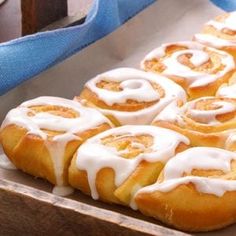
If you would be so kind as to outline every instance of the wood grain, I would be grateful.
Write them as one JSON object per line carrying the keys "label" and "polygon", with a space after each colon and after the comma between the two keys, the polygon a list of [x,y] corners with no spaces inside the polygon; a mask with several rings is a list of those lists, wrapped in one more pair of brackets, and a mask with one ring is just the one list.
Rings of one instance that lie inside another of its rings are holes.
{"label": "wood grain", "polygon": [[24,35],[31,34],[36,32],[55,21],[56,21],[66,16],[67,16],[67,0],[49,0],[51,1],[43,0],[21,0],[22,22],[22,35]]}
{"label": "wood grain", "polygon": [[103,209],[69,199],[56,196],[49,193],[6,180],[0,179],[0,235],[5,235],[9,236],[22,235],[26,236],[29,235],[61,235],[65,236],[76,235],[116,235],[123,236],[156,235],[170,235],[175,236],[186,235],[186,234],[160,226],[117,213],[109,210]]}

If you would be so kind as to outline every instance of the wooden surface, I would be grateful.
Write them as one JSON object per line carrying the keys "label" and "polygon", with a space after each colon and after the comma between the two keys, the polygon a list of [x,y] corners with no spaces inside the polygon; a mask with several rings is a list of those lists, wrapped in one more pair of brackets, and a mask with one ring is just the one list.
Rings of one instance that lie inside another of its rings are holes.
{"label": "wooden surface", "polygon": [[21,0],[22,23],[22,35],[24,35],[31,34],[37,32],[41,29],[55,21],[67,16],[67,0],[52,0],[48,1],[44,0]]}
{"label": "wooden surface", "polygon": [[[131,215],[140,214],[129,209],[118,206],[119,212],[112,211],[113,206],[93,201],[88,197],[77,192],[71,198],[59,197],[47,192],[18,183],[1,178],[0,183],[0,235],[8,236],[23,235],[25,236],[30,235],[38,236],[36,235],[64,235],[62,236],[79,235],[93,236],[100,235],[117,235],[121,236],[125,235],[129,236],[150,235],[166,236],[171,235],[177,236],[186,235],[177,231],[173,230],[126,215],[120,212],[123,211]],[[29,176],[17,171],[10,171],[20,178],[29,178],[35,183],[43,184],[41,180],[37,180]],[[4,170],[0,169],[1,175],[3,175]],[[104,206],[108,206],[106,210]],[[92,204],[97,204],[96,207]]]}
{"label": "wooden surface", "polygon": [[[0,6],[0,43],[3,42],[20,37],[22,35],[21,30],[22,26],[21,21],[21,0],[9,0],[5,0],[7,1]],[[51,22],[45,27],[39,31],[58,29],[57,28],[64,27],[72,23],[77,22],[86,15],[89,9],[92,4],[93,0],[68,0],[68,16],[64,17],[61,19]],[[27,12],[26,17],[29,17],[31,13],[29,12],[30,8],[27,6],[25,6]],[[37,0],[43,2],[52,2],[45,0]],[[29,27],[29,31],[31,26],[31,25],[26,24],[26,27]],[[28,21],[32,23],[30,17]],[[42,20],[45,20],[43,14]],[[57,0],[58,3],[61,0]]]}

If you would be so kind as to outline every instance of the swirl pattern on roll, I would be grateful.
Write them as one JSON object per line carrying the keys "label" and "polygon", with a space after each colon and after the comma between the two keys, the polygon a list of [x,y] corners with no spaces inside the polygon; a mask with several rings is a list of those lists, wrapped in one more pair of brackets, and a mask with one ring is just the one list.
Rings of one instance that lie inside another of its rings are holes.
{"label": "swirl pattern on roll", "polygon": [[164,44],[158,48],[150,52],[141,63],[141,68],[147,71],[152,71],[168,77],[183,87],[191,99],[203,96],[214,95],[219,86],[223,83],[228,82],[235,68],[233,57],[225,52],[210,48],[195,42],[185,41],[187,42],[180,42]]}
{"label": "swirl pattern on roll", "polygon": [[[144,214],[152,216],[174,227],[182,230],[198,232],[212,230],[226,226],[235,222],[235,212],[236,208],[233,203],[236,195],[236,153],[225,150],[216,148],[204,147],[194,147],[186,150],[178,154],[167,162],[156,183],[141,189],[136,193],[135,198],[138,207]],[[218,212],[215,214],[211,213]]]}
{"label": "swirl pattern on roll", "polygon": [[[31,141],[27,141],[28,147],[24,147],[31,149],[31,145],[34,145],[31,155],[33,160],[33,156],[38,156],[37,152],[39,151],[34,144],[36,139],[43,140],[43,142],[50,155],[54,168],[55,179],[56,185],[61,186],[64,184],[63,173],[64,170],[63,161],[67,144],[74,141],[77,143],[76,148],[84,140],[83,133],[97,128],[104,125],[101,131],[111,127],[111,122],[95,109],[84,107],[79,103],[71,100],[55,97],[40,97],[23,103],[15,109],[10,110],[2,124],[1,129],[1,136],[4,149],[5,145],[5,142],[8,142],[8,127],[17,127],[15,133],[22,129],[27,130],[22,135],[18,145],[16,144],[9,152],[13,155],[17,147],[18,149],[23,139],[31,139]],[[37,171],[40,172],[40,167]],[[38,157],[43,159],[45,157]]]}
{"label": "swirl pattern on roll", "polygon": [[166,78],[151,73],[147,73],[139,70],[128,68],[119,68],[99,75],[87,82],[79,98],[86,99],[90,105],[95,107],[112,120],[117,125],[122,125],[129,124],[134,125],[141,124],[150,124],[152,120],[166,105],[175,100],[176,100],[182,103],[186,101],[186,95],[183,89],[176,84]]}
{"label": "swirl pattern on roll", "polygon": [[[108,130],[88,140],[80,146],[74,159],[69,174],[70,184],[75,185],[78,189],[79,182],[84,182],[82,175],[77,177],[77,184],[74,179],[73,181],[75,173],[81,170],[86,172],[91,196],[95,199],[102,198],[106,201],[112,200],[100,196],[98,188],[101,190],[102,186],[98,187],[97,180],[98,173],[104,169],[109,168],[114,172],[114,189],[113,189],[115,197],[124,204],[132,204],[132,196],[137,189],[154,181],[156,181],[158,174],[166,162],[180,150],[180,149],[189,145],[189,140],[184,136],[173,131],[157,127],[149,126],[132,126],[128,125]],[[109,177],[103,178],[103,184],[106,186],[110,186],[113,184],[105,184],[105,182],[112,181],[112,175]],[[125,195],[129,196],[129,200],[127,203],[124,196]],[[112,192],[112,190],[106,189],[106,191]],[[152,177],[153,173],[155,173],[155,177]]]}
{"label": "swirl pattern on roll", "polygon": [[[195,34],[194,39],[203,44],[220,49],[226,50],[230,53],[231,53],[230,48],[231,48],[235,50],[236,46],[236,29],[235,25],[236,19],[236,12],[233,12],[229,13],[225,13],[217,17],[216,18],[215,20],[211,20],[206,23],[201,34]],[[235,52],[231,54],[235,55]]]}
{"label": "swirl pattern on roll", "polygon": [[[178,154],[170,160],[166,165],[163,170],[163,179],[159,182],[155,183],[154,185],[148,186],[140,190],[140,192],[149,192],[157,191],[166,192],[170,191],[183,184],[193,183],[196,188],[196,190],[202,193],[213,194],[216,196],[221,197],[227,191],[236,191],[236,182],[235,178],[232,178],[232,173],[231,162],[236,160],[236,153],[225,150],[216,148],[202,147],[195,147]],[[209,176],[199,176],[196,174],[196,170],[202,170],[210,172]],[[215,177],[215,173],[211,176],[211,170],[219,170],[223,173],[216,178]],[[190,175],[194,169],[195,171],[195,175]]]}
{"label": "swirl pattern on roll", "polygon": [[153,124],[159,126],[172,129],[184,134],[189,137],[192,142],[193,146],[211,146],[223,148],[227,148],[227,140],[230,136],[236,132],[236,99],[232,98],[216,97],[203,97],[198,99],[191,101],[180,107],[174,103],[173,103],[168,106],[154,119]]}

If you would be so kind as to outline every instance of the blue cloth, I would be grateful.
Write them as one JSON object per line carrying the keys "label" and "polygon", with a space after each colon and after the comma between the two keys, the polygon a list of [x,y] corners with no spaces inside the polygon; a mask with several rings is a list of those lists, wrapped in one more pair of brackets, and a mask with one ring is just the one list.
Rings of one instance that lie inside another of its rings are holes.
{"label": "blue cloth", "polygon": [[228,12],[236,10],[236,0],[211,0],[211,2],[212,2],[219,7],[226,11],[230,11]]}
{"label": "blue cloth", "polygon": [[[94,0],[93,6],[86,19],[85,23],[81,25],[48,32],[39,33],[0,44],[0,96],[24,81],[38,74],[42,71],[61,61],[90,44],[103,37],[111,32],[144,8],[156,0]],[[228,11],[235,10],[236,8],[236,0],[210,0],[216,5]]]}
{"label": "blue cloth", "polygon": [[108,34],[150,4],[154,2],[154,0],[95,0],[93,6],[86,19],[84,24],[48,32],[39,33],[0,44],[0,96],[24,81],[38,74],[42,71],[59,62],[88,45]]}

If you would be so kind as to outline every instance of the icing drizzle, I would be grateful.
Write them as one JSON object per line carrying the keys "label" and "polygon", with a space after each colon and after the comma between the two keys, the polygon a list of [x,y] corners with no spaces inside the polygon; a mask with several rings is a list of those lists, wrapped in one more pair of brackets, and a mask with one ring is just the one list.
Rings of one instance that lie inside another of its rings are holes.
{"label": "icing drizzle", "polygon": [[[176,103],[173,103],[168,106],[155,118],[153,122],[158,121],[162,121],[177,122],[181,126],[184,122],[186,116],[190,118],[196,122],[200,123],[204,125],[217,125],[221,124],[221,122],[217,120],[216,116],[225,114],[236,111],[236,105],[228,101],[221,100],[217,101],[217,98],[213,97],[204,97],[191,101],[187,103],[183,106],[182,107],[178,107]],[[211,105],[217,107],[216,109],[204,110],[200,110],[195,108],[197,103],[203,101],[207,102],[212,100]]]}
{"label": "icing drizzle", "polygon": [[[183,78],[184,77],[189,87],[194,88],[192,87],[197,87],[204,86],[213,82],[220,78],[230,71],[234,69],[235,67],[234,61],[232,56],[224,52],[211,48],[206,48],[205,46],[195,42],[185,41],[187,42],[180,42],[164,44],[160,47],[150,52],[144,59],[141,63],[141,67],[145,70],[146,67],[144,62],[155,59],[161,59],[162,57],[162,62],[166,69],[160,73],[166,76],[175,76]],[[216,53],[220,56],[221,60],[221,64],[225,66],[223,69],[215,73],[210,72],[198,71],[193,70],[189,67],[181,63],[178,59],[180,56],[187,55],[191,55],[190,61],[195,67],[199,67],[205,63],[210,59],[209,55],[207,51],[211,51]],[[181,50],[174,52],[169,56],[165,57],[166,55],[166,48],[173,45],[187,47],[188,49]]]}
{"label": "icing drizzle", "polygon": [[223,196],[226,191],[236,191],[236,180],[229,180],[212,177],[190,176],[182,176],[185,174],[191,174],[192,170],[220,170],[225,173],[229,173],[231,170],[231,161],[236,159],[236,153],[228,151],[222,149],[206,147],[196,147],[188,149],[183,152],[178,154],[169,161],[166,165],[163,170],[164,178],[163,182],[157,182],[154,184],[143,188],[137,192],[137,194],[141,192],[153,192],[155,191],[168,192],[183,184],[187,184],[190,183],[194,184],[198,192],[209,194],[213,194],[219,197]]}
{"label": "icing drizzle", "polygon": [[231,40],[220,38],[216,36],[208,34],[198,33],[200,34],[195,34],[194,37],[197,41],[205,45],[207,45],[216,48],[220,49],[224,47],[231,46],[236,46],[236,41],[232,40]]}
{"label": "icing drizzle", "polygon": [[[1,129],[9,125],[14,124],[27,129],[27,134],[33,134],[38,136],[42,138],[45,142],[47,148],[50,153],[52,161],[53,162],[57,185],[59,186],[63,186],[63,159],[66,146],[69,141],[73,140],[77,140],[80,138],[76,135],[79,133],[98,126],[104,123],[110,124],[109,120],[97,111],[95,109],[89,108],[83,106],[79,103],[74,101],[62,98],[52,97],[38,97],[38,98],[22,103],[20,106],[10,111],[9,112],[6,117],[2,124]],[[74,118],[67,118],[60,116],[47,112],[36,112],[30,107],[39,106],[43,106],[46,105],[62,107],[68,109],[72,109],[78,116]],[[56,131],[61,132],[54,136],[49,140],[47,134],[42,130]],[[63,194],[61,190],[61,194]]]}
{"label": "icing drizzle", "polygon": [[219,88],[219,90],[217,92],[217,96],[223,97],[236,98],[236,84],[232,84],[232,85]]}
{"label": "icing drizzle", "polygon": [[[200,34],[196,34],[194,37],[195,39],[201,43],[211,46],[215,47],[216,48],[220,48],[230,46],[228,47],[232,46],[235,47],[236,45],[236,38],[226,39],[220,37],[222,36],[215,36],[210,34],[204,33]],[[210,26],[214,27],[217,31],[222,31],[223,29],[227,29],[232,31],[236,31],[236,23],[235,25],[236,19],[236,12],[231,12],[224,20],[224,21],[211,20],[205,24],[207,25],[205,26]]]}
{"label": "icing drizzle", "polygon": [[[189,140],[185,136],[170,130],[162,128],[150,126],[128,126],[124,126],[109,130],[95,136],[82,144],[78,150],[76,164],[78,169],[86,171],[91,192],[92,197],[95,199],[99,198],[96,188],[96,176],[99,171],[100,170],[106,167],[112,168],[115,173],[115,184],[118,188],[131,174],[142,160],[145,160],[149,162],[167,162],[175,153],[176,147],[182,142],[189,145]],[[140,147],[143,151],[134,158],[130,159],[123,158],[122,155],[129,150],[118,150],[114,147],[106,146],[100,140],[111,135],[133,136],[140,135],[151,135],[153,138],[153,144],[148,149],[141,145],[133,142],[133,146]]]}
{"label": "icing drizzle", "polygon": [[[128,100],[134,100],[138,102],[155,102],[154,105],[148,107],[137,111],[130,111],[132,112],[114,110],[108,109],[99,109],[103,114],[108,115],[113,115],[122,125],[131,124],[149,124],[158,113],[168,104],[174,100],[180,100],[184,102],[186,101],[186,95],[183,89],[179,86],[170,80],[164,77],[151,73],[144,72],[136,69],[128,68],[119,68],[99,75],[87,82],[85,86],[91,90],[94,93],[103,101],[110,106],[117,103],[124,103]],[[116,82],[120,82],[121,91],[111,91],[97,87],[97,83],[104,80]],[[155,83],[160,85],[164,89],[165,93],[165,97],[160,97],[157,91],[152,87],[151,83]]]}
{"label": "icing drizzle", "polygon": [[221,30],[226,28],[227,29],[234,31],[236,31],[236,23],[235,25],[236,19],[236,12],[232,12],[230,13],[229,13],[228,17],[222,22],[214,20],[210,20],[210,21],[206,23],[206,25],[210,25],[217,29],[217,30]]}

